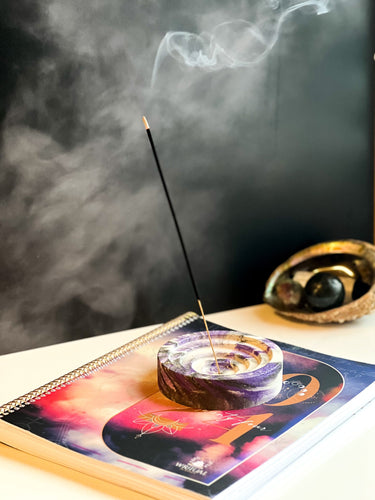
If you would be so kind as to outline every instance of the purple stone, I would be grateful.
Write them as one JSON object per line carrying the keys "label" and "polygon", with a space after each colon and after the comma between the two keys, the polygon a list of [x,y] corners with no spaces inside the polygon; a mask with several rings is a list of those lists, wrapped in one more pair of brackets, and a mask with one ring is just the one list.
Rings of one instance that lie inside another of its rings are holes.
{"label": "purple stone", "polygon": [[277,283],[275,287],[275,292],[277,297],[286,308],[294,308],[300,306],[303,300],[304,296],[304,290],[300,283],[294,280],[290,279],[286,279]]}

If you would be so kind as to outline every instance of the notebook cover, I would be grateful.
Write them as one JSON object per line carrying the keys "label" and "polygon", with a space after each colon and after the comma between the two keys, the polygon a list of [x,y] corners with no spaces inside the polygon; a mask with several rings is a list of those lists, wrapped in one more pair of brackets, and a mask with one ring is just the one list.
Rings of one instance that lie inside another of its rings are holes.
{"label": "notebook cover", "polygon": [[[355,398],[375,381],[375,366],[334,357],[278,342],[284,353],[283,387],[278,396],[266,404],[247,409],[231,411],[205,411],[188,408],[166,399],[157,389],[156,357],[159,347],[173,337],[188,332],[205,330],[202,320],[193,314],[169,327],[140,339],[131,348],[121,347],[123,353],[106,362],[104,356],[86,366],[85,370],[80,369],[65,383],[61,383],[24,403],[13,403],[14,412],[7,404],[0,408],[4,421],[75,452],[142,475],[210,497],[214,497],[249,474],[261,473],[263,464],[275,462],[274,473],[287,464],[285,460],[274,462],[281,453],[293,446],[297,455],[313,444],[314,436],[323,435],[348,417],[363,403],[355,403]],[[218,325],[209,324],[211,330],[228,330]],[[332,419],[332,424],[325,426]]]}

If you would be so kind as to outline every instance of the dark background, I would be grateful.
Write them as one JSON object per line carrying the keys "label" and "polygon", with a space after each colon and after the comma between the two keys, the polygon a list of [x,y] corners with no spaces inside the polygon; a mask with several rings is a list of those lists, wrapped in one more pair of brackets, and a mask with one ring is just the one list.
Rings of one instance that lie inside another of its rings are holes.
{"label": "dark background", "polygon": [[147,115],[174,203],[206,313],[262,302],[264,283],[274,268],[295,252],[313,243],[341,238],[355,238],[372,241],[372,114],[373,6],[371,0],[317,0],[314,6],[298,0],[219,1],[83,0],[1,0],[0,7],[0,352],[4,353],[167,320],[187,310],[197,308],[173,224],[140,117]]}

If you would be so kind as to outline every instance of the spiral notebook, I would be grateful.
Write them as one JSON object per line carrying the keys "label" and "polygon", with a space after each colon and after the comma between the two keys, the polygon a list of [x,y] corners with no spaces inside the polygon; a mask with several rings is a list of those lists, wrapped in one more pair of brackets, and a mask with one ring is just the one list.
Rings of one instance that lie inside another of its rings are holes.
{"label": "spiral notebook", "polygon": [[[283,351],[284,361],[282,390],[271,402],[247,409],[228,411],[202,411],[182,406],[167,399],[158,391],[156,355],[160,346],[172,338],[184,333],[205,331],[202,319],[194,313],[186,313],[143,336],[35,390],[0,407],[0,441],[28,453],[159,499],[226,499],[231,495],[237,499],[245,499],[368,403],[375,398],[375,366],[326,355],[276,341]],[[210,330],[229,330],[219,325],[209,323]]]}

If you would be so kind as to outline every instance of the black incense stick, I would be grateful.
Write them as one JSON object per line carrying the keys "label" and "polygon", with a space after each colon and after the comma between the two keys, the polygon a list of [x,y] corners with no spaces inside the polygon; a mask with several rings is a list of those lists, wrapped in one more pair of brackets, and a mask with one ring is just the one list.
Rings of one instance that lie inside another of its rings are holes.
{"label": "black incense stick", "polygon": [[220,375],[220,370],[217,358],[207,324],[202,305],[198,292],[197,286],[195,281],[182,235],[171,199],[169,193],[158,157],[148,122],[144,115],[142,119],[146,130],[153,154],[163,186],[168,202],[177,232],[191,281],[198,304],[204,323],[214,357],[218,372]]}

